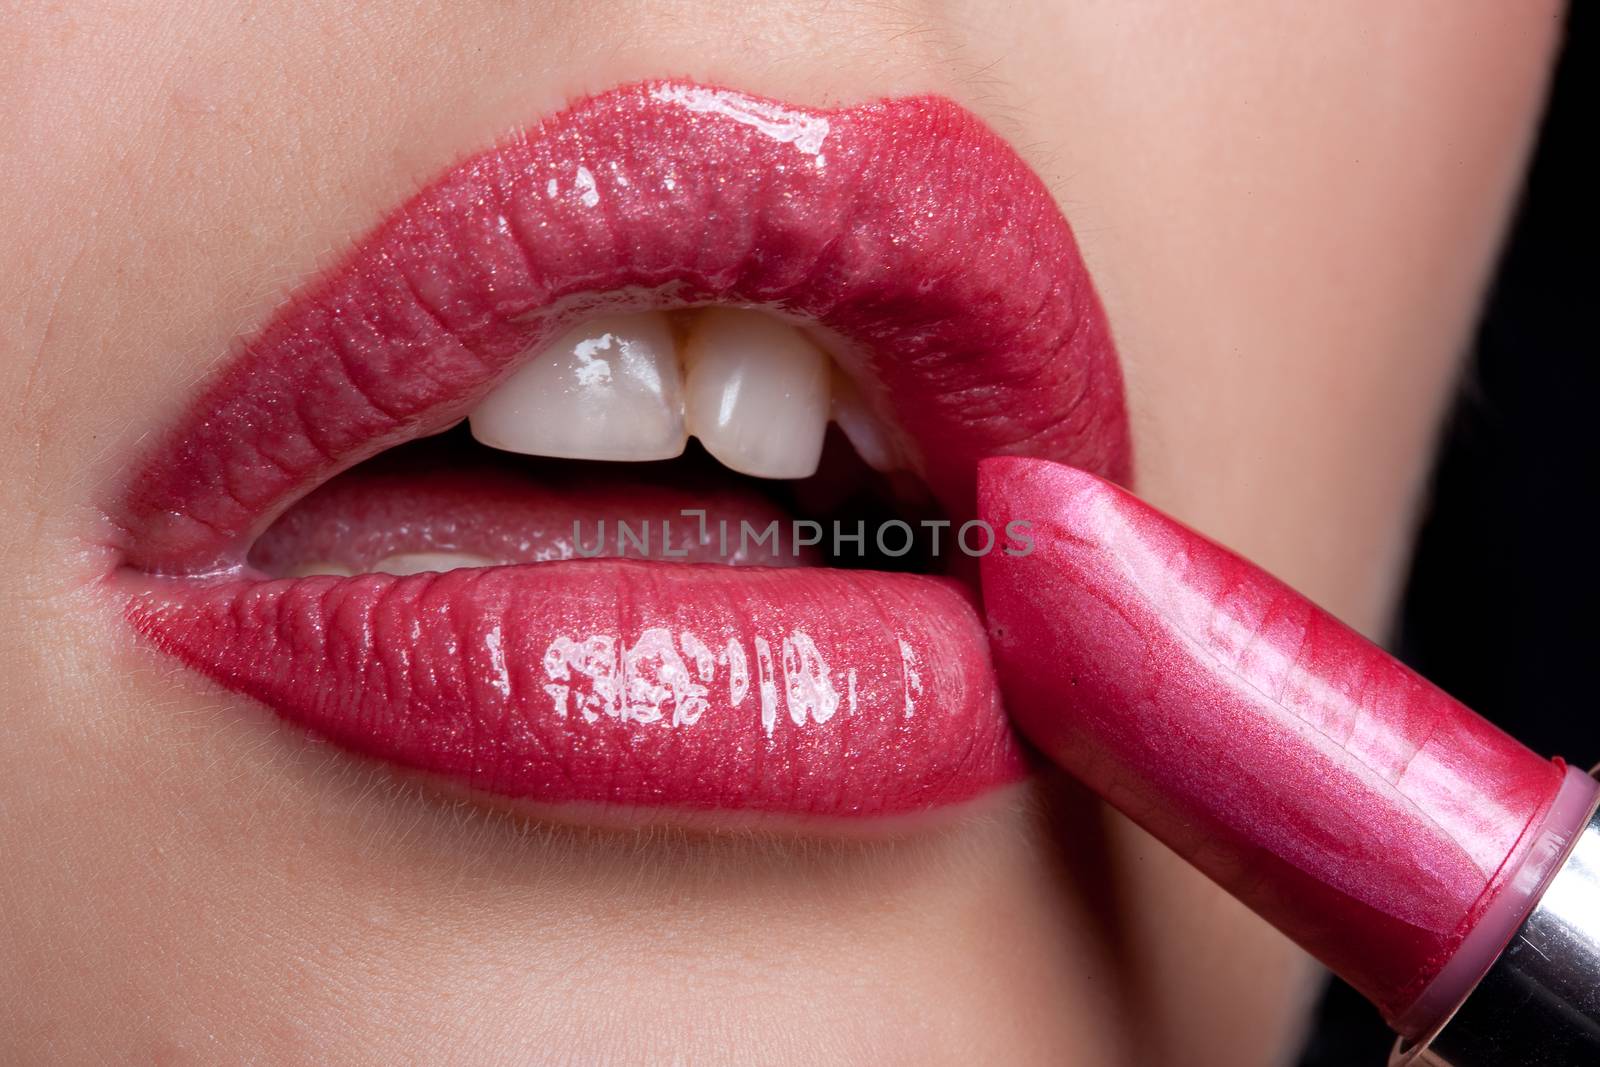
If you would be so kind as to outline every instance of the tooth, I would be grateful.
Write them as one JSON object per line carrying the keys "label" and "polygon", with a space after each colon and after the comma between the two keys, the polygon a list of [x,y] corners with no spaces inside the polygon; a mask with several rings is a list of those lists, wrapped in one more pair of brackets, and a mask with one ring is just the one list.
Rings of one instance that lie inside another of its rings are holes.
{"label": "tooth", "polygon": [[832,417],[865,463],[873,469],[881,472],[895,469],[898,465],[894,448],[883,426],[867,407],[851,379],[839,372],[833,377]]}
{"label": "tooth", "polygon": [[762,313],[732,308],[711,308],[695,317],[684,347],[686,428],[724,465],[747,474],[769,478],[804,478],[816,472],[830,408],[830,364],[827,356],[796,329]]}
{"label": "tooth", "polygon": [[354,571],[342,565],[325,561],[312,561],[298,564],[288,569],[285,573],[285,577],[303,577],[321,575],[345,577],[353,576]]}
{"label": "tooth", "polygon": [[490,447],[519,453],[567,458],[621,461],[659,460],[680,455],[686,442],[682,403],[683,383],[670,322],[661,312],[604,316],[588,321],[559,338],[487,396],[468,417],[473,437]]}
{"label": "tooth", "polygon": [[470,568],[495,566],[495,561],[473,554],[441,552],[417,552],[391,555],[375,563],[371,569],[375,572],[396,575],[409,575],[427,572],[443,572],[461,568]]}

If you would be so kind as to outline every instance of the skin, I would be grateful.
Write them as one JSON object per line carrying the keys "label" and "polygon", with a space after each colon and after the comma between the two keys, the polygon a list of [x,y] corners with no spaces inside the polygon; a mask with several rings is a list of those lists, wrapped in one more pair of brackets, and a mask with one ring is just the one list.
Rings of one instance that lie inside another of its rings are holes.
{"label": "skin", "polygon": [[8,398],[0,428],[0,713],[0,1060],[512,1062],[870,1062],[1273,1063],[1295,1047],[1317,975],[1297,951],[1162,850],[1059,781],[1014,790],[897,841],[609,834],[516,821],[427,791],[317,745],[134,644],[98,584],[111,566],[100,512],[139,441],[174,419],[199,379],[296,287],[441,167],[574,96],[650,76],[679,75],[816,105],[917,91],[944,92],[985,117],[1037,167],[1074,223],[1126,361],[1141,495],[1265,565],[1367,633],[1381,633],[1402,570],[1418,486],[1524,160],[1560,21],[1555,3],[1452,0],[1324,5],[1085,2],[942,2],[358,5],[260,6],[217,3],[17,5],[0,31],[0,394]]}

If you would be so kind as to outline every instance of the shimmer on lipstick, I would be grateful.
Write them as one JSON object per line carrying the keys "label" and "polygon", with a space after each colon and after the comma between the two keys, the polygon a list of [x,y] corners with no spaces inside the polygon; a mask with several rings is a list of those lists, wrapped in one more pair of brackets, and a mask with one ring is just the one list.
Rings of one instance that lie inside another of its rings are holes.
{"label": "shimmer on lipstick", "polygon": [[1011,715],[1038,747],[1333,969],[1372,1001],[1404,1039],[1396,1057],[1409,1063],[1600,1063],[1600,837],[1594,780],[1558,760],[1543,760],[1265,572],[1093,475],[1046,461],[1005,458],[980,465],[979,509],[990,523],[1029,520],[1035,549],[1024,556],[994,552],[981,563],[992,648]]}

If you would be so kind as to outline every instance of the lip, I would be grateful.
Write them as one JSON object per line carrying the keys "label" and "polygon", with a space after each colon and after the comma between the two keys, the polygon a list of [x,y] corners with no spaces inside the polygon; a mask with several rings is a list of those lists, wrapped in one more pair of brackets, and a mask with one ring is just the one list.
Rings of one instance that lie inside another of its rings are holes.
{"label": "lip", "polygon": [[817,111],[694,84],[653,81],[597,94],[448,171],[374,230],[343,264],[296,296],[207,386],[193,406],[133,468],[115,509],[128,621],[148,640],[203,675],[346,747],[504,797],[544,804],[836,817],[911,814],[968,799],[1023,776],[1024,759],[1005,719],[973,593],[952,580],[911,575],[610,560],[554,562],[410,576],[267,578],[246,557],[252,543],[289,505],[341,471],[395,444],[448,428],[544,341],[595,311],[728,304],[769,308],[815,328],[907,444],[915,468],[952,518],[972,516],[976,462],[996,453],[1042,456],[1126,481],[1132,463],[1121,376],[1107,324],[1066,222],[1036,174],[975,116],[941,96],[903,98]]}

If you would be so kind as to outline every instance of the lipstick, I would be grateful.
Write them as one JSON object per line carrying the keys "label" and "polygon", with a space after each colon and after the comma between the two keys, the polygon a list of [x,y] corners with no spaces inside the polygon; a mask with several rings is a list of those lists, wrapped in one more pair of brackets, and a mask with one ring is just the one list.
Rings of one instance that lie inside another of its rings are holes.
{"label": "lipstick", "polygon": [[1399,1035],[1395,1064],[1568,1064],[1600,1062],[1600,831],[1595,780],[1559,760],[1544,760],[1259,568],[1092,474],[1046,461],[1006,457],[979,465],[979,513],[991,526],[1027,532],[982,560],[982,586],[996,668],[1012,719],[1035,745],[1345,979],[1373,1003]]}

